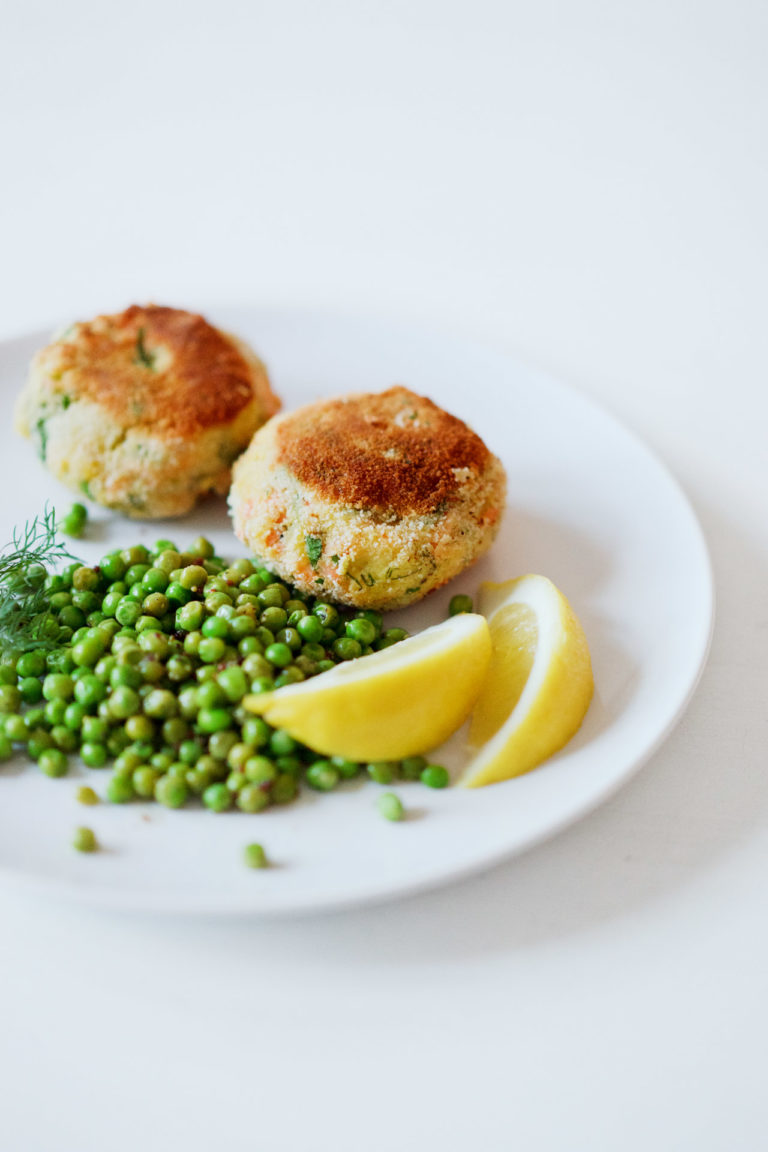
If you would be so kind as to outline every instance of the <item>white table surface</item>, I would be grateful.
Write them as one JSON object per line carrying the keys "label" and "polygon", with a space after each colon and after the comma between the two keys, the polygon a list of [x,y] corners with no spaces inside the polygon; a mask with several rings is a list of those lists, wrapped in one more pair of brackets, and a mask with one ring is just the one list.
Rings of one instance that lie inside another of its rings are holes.
{"label": "white table surface", "polygon": [[208,303],[298,304],[395,317],[480,338],[554,372],[603,403],[652,444],[689,493],[709,539],[717,581],[718,622],[709,666],[687,714],[660,752],[608,805],[549,843],[476,879],[385,907],[287,922],[206,921],[98,914],[0,889],[0,1147],[3,1152],[252,1152],[419,1150],[561,1152],[750,1152],[768,1147],[765,1074],[768,1027],[768,660],[768,528],[766,278],[768,259],[768,8],[757,0],[648,0],[644,3],[396,0],[268,3],[136,0],[130,5],[12,0],[3,5],[0,41],[0,335],[148,299],[201,308]]}

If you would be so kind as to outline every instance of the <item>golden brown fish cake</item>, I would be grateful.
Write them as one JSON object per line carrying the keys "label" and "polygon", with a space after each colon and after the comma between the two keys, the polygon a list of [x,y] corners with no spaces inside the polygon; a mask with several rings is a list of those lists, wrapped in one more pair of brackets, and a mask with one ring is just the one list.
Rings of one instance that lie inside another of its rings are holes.
{"label": "golden brown fish cake", "polygon": [[265,367],[246,344],[210,325],[202,316],[167,307],[134,305],[122,312],[73,325],[36,355],[15,411],[19,432],[33,438],[50,471],[61,481],[105,505],[135,517],[181,516],[208,492],[226,492],[230,482],[231,464],[259,426],[281,406],[271,389]]}
{"label": "golden brown fish cake", "polygon": [[258,432],[234,468],[230,502],[236,534],[266,566],[304,590],[361,607],[388,609],[414,603],[458,574],[487,550],[496,534],[504,504],[506,479],[501,463],[465,423],[402,386],[381,393],[354,395],[316,403],[278,417]]}

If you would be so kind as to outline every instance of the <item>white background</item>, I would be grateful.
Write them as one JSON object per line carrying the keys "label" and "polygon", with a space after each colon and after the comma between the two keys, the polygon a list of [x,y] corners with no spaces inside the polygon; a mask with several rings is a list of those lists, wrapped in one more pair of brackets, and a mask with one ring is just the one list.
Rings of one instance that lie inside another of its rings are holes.
{"label": "white background", "polygon": [[655,447],[688,491],[709,537],[720,609],[710,664],[688,713],[660,753],[613,801],[556,840],[473,881],[386,907],[283,923],[168,921],[92,913],[0,891],[0,1148],[5,1152],[405,1150],[565,1152],[762,1150],[767,1146],[768,842],[768,531],[766,269],[768,262],[768,7],[743,0],[385,2],[48,2],[0,3],[0,335],[145,299],[201,308],[210,303],[300,304],[402,318],[480,338],[554,372],[602,402]]}

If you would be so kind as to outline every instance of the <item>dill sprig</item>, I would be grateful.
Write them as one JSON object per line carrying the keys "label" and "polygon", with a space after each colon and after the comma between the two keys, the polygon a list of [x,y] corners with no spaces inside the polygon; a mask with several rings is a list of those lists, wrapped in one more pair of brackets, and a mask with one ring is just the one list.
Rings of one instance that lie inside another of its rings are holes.
{"label": "dill sprig", "polygon": [[145,341],[145,331],[144,327],[140,327],[138,331],[136,342],[136,354],[134,362],[151,370],[154,369],[155,355],[146,348]]}
{"label": "dill sprig", "polygon": [[49,592],[46,586],[46,579],[51,568],[65,560],[73,561],[77,560],[57,536],[55,510],[46,504],[44,512],[13,531],[12,540],[0,553],[0,649],[24,651],[36,648],[51,649],[59,642],[60,628],[49,606]]}

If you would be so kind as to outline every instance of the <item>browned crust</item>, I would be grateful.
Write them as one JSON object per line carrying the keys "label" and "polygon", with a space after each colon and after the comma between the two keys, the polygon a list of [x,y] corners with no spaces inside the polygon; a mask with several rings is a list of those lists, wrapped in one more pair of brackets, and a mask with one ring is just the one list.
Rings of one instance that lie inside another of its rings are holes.
{"label": "browned crust", "polygon": [[[263,381],[254,381],[254,371],[231,342],[201,316],[169,307],[133,305],[120,314],[97,317],[94,321],[77,325],[75,339],[57,345],[57,369],[70,375],[67,381],[75,392],[98,403],[121,423],[150,425],[161,434],[184,437],[210,427],[229,423],[259,396],[271,398],[265,371]],[[142,362],[141,347],[146,351],[154,366]],[[279,405],[277,401],[264,415],[269,416]]]}
{"label": "browned crust", "polygon": [[283,419],[276,430],[278,459],[301,482],[326,499],[357,508],[374,509],[399,516],[440,512],[459,494],[460,479],[455,470],[468,469],[476,479],[483,471],[492,457],[482,440],[463,422],[428,400],[398,386],[378,394],[354,395],[308,406]]}

